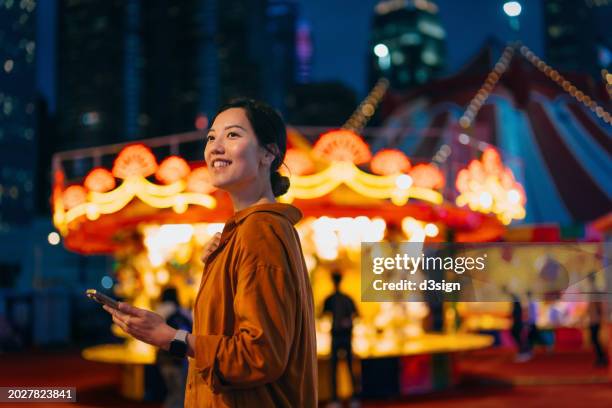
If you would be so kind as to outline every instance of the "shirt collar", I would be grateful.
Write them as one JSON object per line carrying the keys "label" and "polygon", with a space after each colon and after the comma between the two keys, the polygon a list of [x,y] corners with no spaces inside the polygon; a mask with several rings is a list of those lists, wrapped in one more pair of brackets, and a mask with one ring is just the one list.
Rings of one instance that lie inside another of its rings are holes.
{"label": "shirt collar", "polygon": [[294,226],[303,216],[301,211],[293,205],[282,203],[265,203],[248,207],[235,213],[228,221],[228,223],[237,224],[241,223],[248,216],[256,212],[266,212],[273,213],[286,217]]}

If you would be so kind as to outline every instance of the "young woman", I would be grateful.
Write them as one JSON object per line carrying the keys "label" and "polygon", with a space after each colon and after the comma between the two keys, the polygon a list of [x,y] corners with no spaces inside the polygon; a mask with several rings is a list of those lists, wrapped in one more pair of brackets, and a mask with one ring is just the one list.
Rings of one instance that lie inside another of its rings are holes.
{"label": "young woman", "polygon": [[293,206],[275,202],[275,197],[284,194],[289,186],[289,180],[278,173],[286,151],[286,132],[284,123],[278,114],[266,104],[251,100],[238,100],[222,107],[215,118],[207,136],[205,158],[213,185],[228,192],[232,200],[235,213],[226,223],[222,233],[214,238],[205,250],[205,266],[199,291],[195,301],[193,335],[168,327],[160,315],[121,302],[118,311],[105,307],[113,316],[113,321],[125,331],[136,338],[180,356],[187,354],[190,358],[184,407],[317,407],[316,346],[312,292],[297,232],[293,226],[301,217],[300,211]]}

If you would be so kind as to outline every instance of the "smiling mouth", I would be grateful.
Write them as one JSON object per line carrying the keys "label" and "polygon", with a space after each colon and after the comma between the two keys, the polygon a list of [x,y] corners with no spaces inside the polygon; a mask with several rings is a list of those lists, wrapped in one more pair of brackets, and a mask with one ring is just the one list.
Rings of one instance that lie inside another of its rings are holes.
{"label": "smiling mouth", "polygon": [[231,161],[227,160],[219,159],[215,159],[212,163],[212,167],[216,169],[221,168],[223,168],[229,166],[231,163]]}

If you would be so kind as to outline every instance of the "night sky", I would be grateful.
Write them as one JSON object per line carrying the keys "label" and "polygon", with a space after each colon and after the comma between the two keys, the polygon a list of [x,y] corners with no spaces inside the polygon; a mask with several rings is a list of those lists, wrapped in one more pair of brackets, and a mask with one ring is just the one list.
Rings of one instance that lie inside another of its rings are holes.
{"label": "night sky", "polygon": [[[299,0],[303,17],[312,25],[314,49],[312,81],[341,80],[357,91],[358,97],[364,97],[367,92],[367,74],[365,61],[368,53],[371,18],[376,0]],[[520,19],[520,31],[517,33],[511,29],[508,20],[502,9],[505,0],[437,0],[441,21],[447,32],[447,71],[452,74],[477,53],[487,38],[492,36],[505,43],[518,38],[535,52],[542,55],[544,50],[542,0],[521,0],[523,7]]]}
{"label": "night sky", "polygon": [[[314,54],[312,64],[312,81],[339,80],[354,89],[359,97],[363,97],[368,92],[366,63],[369,50],[369,36],[372,13],[377,0],[298,0],[301,10],[301,17],[306,19],[311,25],[314,48]],[[438,0],[442,22],[447,32],[447,71],[452,74],[474,55],[484,43],[487,37],[493,36],[504,42],[519,38],[538,54],[543,54],[543,21],[541,0],[522,0],[523,11],[520,17],[520,33],[512,32],[502,8],[503,0]],[[55,63],[55,0],[46,0],[38,3],[37,36],[37,57],[39,62],[37,72],[37,81],[39,90],[49,102],[51,111],[55,111],[55,89],[53,80],[56,76]]]}

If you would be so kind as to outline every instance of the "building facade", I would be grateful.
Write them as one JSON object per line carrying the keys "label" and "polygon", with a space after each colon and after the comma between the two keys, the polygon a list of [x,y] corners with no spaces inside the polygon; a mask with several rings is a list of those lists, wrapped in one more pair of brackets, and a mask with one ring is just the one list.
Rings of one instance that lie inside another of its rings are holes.
{"label": "building facade", "polygon": [[390,80],[391,88],[398,89],[406,89],[423,84],[442,73],[445,65],[445,41],[446,33],[439,19],[437,6],[434,2],[425,0],[385,0],[379,2],[375,7],[369,55],[370,71],[370,86],[383,76]]}
{"label": "building facade", "polygon": [[545,31],[545,42],[547,58],[547,62],[554,67],[563,71],[589,74],[598,78],[601,69],[610,69],[612,65],[612,28],[610,24],[612,17],[612,2],[588,0],[583,1],[565,0],[545,0],[544,5]]}
{"label": "building facade", "polygon": [[296,51],[297,7],[294,0],[188,0],[177,2],[166,0],[59,0],[59,63],[58,94],[59,136],[58,150],[97,145],[201,129],[220,104],[234,97],[245,96],[264,99],[284,111],[285,98],[296,79]]}

